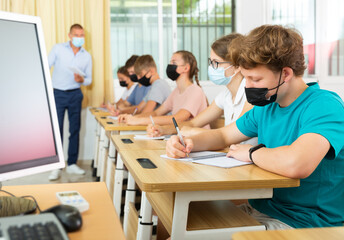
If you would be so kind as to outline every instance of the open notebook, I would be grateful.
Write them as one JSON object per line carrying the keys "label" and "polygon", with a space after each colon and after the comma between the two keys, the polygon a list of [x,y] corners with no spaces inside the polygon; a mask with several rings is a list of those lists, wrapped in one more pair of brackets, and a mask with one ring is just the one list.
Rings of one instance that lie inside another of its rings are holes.
{"label": "open notebook", "polygon": [[169,139],[171,135],[167,135],[156,137],[150,137],[147,135],[136,135],[135,134],[134,139],[139,140],[167,140]]}
{"label": "open notebook", "polygon": [[228,168],[240,166],[244,165],[253,164],[250,162],[244,162],[234,159],[235,158],[226,157],[226,153],[209,151],[205,151],[201,152],[196,152],[190,153],[188,158],[171,158],[166,155],[161,155],[161,157],[174,160],[185,161],[201,164],[220,167],[224,168]]}
{"label": "open notebook", "polygon": [[118,120],[118,116],[109,116],[106,118],[111,119],[117,121]]}

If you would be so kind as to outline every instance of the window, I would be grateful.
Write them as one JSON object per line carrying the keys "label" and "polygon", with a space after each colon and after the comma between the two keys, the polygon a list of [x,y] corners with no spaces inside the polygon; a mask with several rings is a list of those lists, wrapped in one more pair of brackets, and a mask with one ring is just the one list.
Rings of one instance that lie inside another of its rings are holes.
{"label": "window", "polygon": [[199,77],[200,80],[205,80],[209,77],[207,75],[208,65],[208,59],[210,52],[210,47],[213,41],[222,36],[230,33],[234,31],[232,21],[232,7],[234,7],[231,0],[216,0],[212,1],[204,0],[177,0],[177,25],[178,49],[188,50],[194,54],[197,60],[199,70],[200,68]]}
{"label": "window", "polygon": [[295,28],[300,31],[303,37],[304,43],[304,51],[307,68],[305,72],[305,76],[315,74],[315,53],[316,41],[315,28],[316,30],[315,21],[315,0],[271,0],[271,18],[272,24],[279,24],[284,25],[291,26]]}
{"label": "window", "polygon": [[158,41],[158,6],[157,1],[151,0],[110,0],[111,12],[111,32],[112,62],[114,78],[117,78],[116,73],[118,68],[124,65],[126,61],[131,55],[136,54],[136,55],[151,54],[156,62],[159,66]]}
{"label": "window", "polygon": [[326,31],[326,37],[325,41],[327,45],[327,57],[329,62],[328,71],[329,76],[344,76],[344,14],[343,16],[344,8],[344,2],[341,0],[335,0],[330,2],[326,9],[327,18],[323,19],[324,25],[327,26]]}
{"label": "window", "polygon": [[[110,0],[111,10],[111,35],[112,57],[112,63],[114,74],[114,78],[117,78],[116,73],[119,67],[124,65],[125,61],[133,54],[141,55],[144,54],[151,54],[156,61],[160,75],[164,78],[166,75],[164,70],[169,62],[173,52],[173,45],[177,46],[177,50],[188,50],[194,54],[198,62],[198,66],[200,70],[199,80],[207,80],[207,60],[209,56],[211,43],[218,38],[233,31],[232,10],[234,0],[216,0],[212,1],[204,0],[124,0]],[[162,33],[159,32],[159,12],[158,14],[159,3],[162,3]],[[173,20],[177,22],[177,38],[173,38],[172,24]],[[177,13],[176,17],[172,12],[172,3],[176,3]],[[159,37],[162,38],[162,54],[159,54]]]}

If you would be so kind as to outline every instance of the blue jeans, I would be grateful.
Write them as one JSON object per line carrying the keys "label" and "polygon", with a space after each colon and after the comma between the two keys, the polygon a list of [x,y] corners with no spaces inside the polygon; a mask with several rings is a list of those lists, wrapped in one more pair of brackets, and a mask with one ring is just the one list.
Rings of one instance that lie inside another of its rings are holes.
{"label": "blue jeans", "polygon": [[83,95],[80,89],[68,90],[64,91],[62,90],[54,89],[54,94],[56,106],[59,125],[60,132],[61,136],[61,140],[63,141],[63,132],[64,118],[66,110],[68,111],[69,125],[69,131],[70,135],[69,138],[68,155],[68,159],[67,161],[68,165],[76,164],[78,158],[79,146],[79,137],[81,122],[81,107]]}

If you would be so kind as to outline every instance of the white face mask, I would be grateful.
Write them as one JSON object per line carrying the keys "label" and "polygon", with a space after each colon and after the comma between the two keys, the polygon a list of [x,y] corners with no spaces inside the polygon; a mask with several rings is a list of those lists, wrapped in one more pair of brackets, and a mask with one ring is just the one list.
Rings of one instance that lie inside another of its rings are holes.
{"label": "white face mask", "polygon": [[232,78],[236,73],[235,72],[232,76],[226,77],[225,75],[225,71],[230,68],[234,66],[232,65],[231,65],[228,67],[227,68],[219,67],[216,69],[215,69],[210,65],[209,64],[208,71],[208,75],[210,80],[217,85],[226,85],[230,82]]}

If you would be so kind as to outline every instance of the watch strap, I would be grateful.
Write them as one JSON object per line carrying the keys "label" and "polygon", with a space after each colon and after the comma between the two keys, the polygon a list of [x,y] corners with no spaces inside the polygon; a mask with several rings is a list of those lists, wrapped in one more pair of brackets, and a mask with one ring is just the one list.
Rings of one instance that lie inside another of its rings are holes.
{"label": "watch strap", "polygon": [[252,153],[257,150],[263,147],[267,147],[263,144],[258,144],[260,145],[253,146],[253,147],[249,149],[249,157],[253,164],[254,163],[255,164],[252,158]]}

